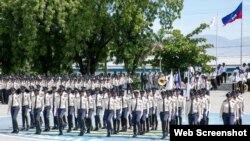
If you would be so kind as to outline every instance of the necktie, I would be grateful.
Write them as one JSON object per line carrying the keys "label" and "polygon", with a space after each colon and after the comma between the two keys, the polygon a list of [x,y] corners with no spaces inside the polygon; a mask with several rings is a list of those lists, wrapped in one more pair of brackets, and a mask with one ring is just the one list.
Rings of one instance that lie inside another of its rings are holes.
{"label": "necktie", "polygon": [[108,106],[108,111],[110,108],[110,99],[109,97]]}
{"label": "necktie", "polygon": [[60,95],[59,108],[60,110],[61,106],[61,99],[62,95]]}
{"label": "necktie", "polygon": [[22,106],[24,106],[24,93],[22,93]]}
{"label": "necktie", "polygon": [[82,109],[82,95],[80,98],[80,109]]}
{"label": "necktie", "polygon": [[122,107],[123,109],[124,102],[124,98],[122,96]]}
{"label": "necktie", "polygon": [[193,114],[193,100],[191,100],[191,103],[190,114]]}
{"label": "necktie", "polygon": [[35,97],[35,107],[33,108],[36,108],[37,104],[37,94]]}
{"label": "necktie", "polygon": [[12,95],[12,104],[10,105],[14,106],[14,95]]}
{"label": "necktie", "polygon": [[228,102],[228,106],[229,104],[228,109],[228,113],[231,114],[231,105],[229,100]]}
{"label": "necktie", "polygon": [[44,104],[46,107],[46,94],[45,92],[44,99]]}
{"label": "necktie", "polygon": [[68,94],[68,106],[70,106],[70,94]]}
{"label": "necktie", "polygon": [[138,102],[137,97],[136,100],[134,111],[136,111]]}
{"label": "necktie", "polygon": [[163,98],[163,112],[165,112],[165,98]]}

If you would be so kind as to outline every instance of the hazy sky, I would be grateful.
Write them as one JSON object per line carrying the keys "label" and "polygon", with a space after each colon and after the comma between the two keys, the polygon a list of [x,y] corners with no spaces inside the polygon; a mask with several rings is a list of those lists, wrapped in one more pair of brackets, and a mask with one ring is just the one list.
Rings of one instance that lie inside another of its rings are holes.
{"label": "hazy sky", "polygon": [[[199,26],[200,23],[209,23],[211,22],[213,17],[217,17],[217,13],[218,15],[218,35],[230,39],[236,39],[241,37],[241,21],[240,19],[233,22],[225,26],[222,23],[221,19],[225,16],[234,11],[238,6],[242,0],[184,0],[184,7],[181,13],[181,18],[176,20],[174,23],[174,27],[175,29],[179,29],[185,34],[189,33]],[[243,0],[243,37],[249,37],[250,35],[250,0]],[[201,34],[205,34],[216,35],[216,24],[212,29],[207,29]],[[160,28],[159,24],[156,22],[154,25],[153,29],[156,31]]]}

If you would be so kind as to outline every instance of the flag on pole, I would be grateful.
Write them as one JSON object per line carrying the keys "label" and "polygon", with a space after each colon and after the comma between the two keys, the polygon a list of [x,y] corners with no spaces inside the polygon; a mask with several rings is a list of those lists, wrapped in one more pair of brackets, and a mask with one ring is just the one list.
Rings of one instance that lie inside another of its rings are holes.
{"label": "flag on pole", "polygon": [[186,97],[189,101],[190,95],[190,88],[191,90],[190,86],[191,88],[190,83],[190,76],[191,78],[190,73],[188,69],[188,79],[187,77],[188,80],[186,88]]}
{"label": "flag on pole", "polygon": [[172,90],[173,88],[174,83],[174,79],[172,70],[171,69],[171,74],[170,74],[168,83],[166,87],[167,90]]}
{"label": "flag on pole", "polygon": [[178,88],[181,88],[181,79],[180,70],[178,70],[178,78],[177,82],[178,84]]}
{"label": "flag on pole", "polygon": [[209,28],[213,28],[216,23],[217,25],[217,17],[213,17],[209,25]]}
{"label": "flag on pole", "polygon": [[242,1],[239,6],[238,6],[236,10],[235,10],[231,13],[224,17],[222,19],[223,24],[226,25],[229,23],[231,23],[238,19],[242,19]]}

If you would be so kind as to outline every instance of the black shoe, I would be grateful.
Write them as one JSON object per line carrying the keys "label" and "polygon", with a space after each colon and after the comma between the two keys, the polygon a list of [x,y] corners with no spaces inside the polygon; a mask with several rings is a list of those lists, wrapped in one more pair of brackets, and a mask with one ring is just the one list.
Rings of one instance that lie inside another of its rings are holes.
{"label": "black shoe", "polygon": [[100,128],[103,129],[107,129],[104,127]]}
{"label": "black shoe", "polygon": [[22,129],[21,127],[21,131],[25,131],[25,130],[24,126]]}
{"label": "black shoe", "polygon": [[51,129],[55,130],[58,129],[58,128],[59,127],[55,126]]}
{"label": "black shoe", "polygon": [[109,133],[108,132],[107,137],[111,137],[111,134]]}
{"label": "black shoe", "polygon": [[80,132],[78,136],[83,136],[85,134],[82,132]]}
{"label": "black shoe", "polygon": [[135,134],[131,137],[136,138],[138,136]]}
{"label": "black shoe", "polygon": [[166,135],[163,135],[161,139],[165,139],[166,137]]}
{"label": "black shoe", "polygon": [[15,133],[15,131],[10,132],[13,133]]}
{"label": "black shoe", "polygon": [[98,131],[100,129],[96,128],[95,127],[94,131]]}
{"label": "black shoe", "polygon": [[76,127],[72,130],[78,130],[78,128]]}
{"label": "black shoe", "polygon": [[68,133],[72,131],[71,129],[68,129],[67,132]]}
{"label": "black shoe", "polygon": [[61,133],[60,131],[59,135],[63,135],[62,131]]}

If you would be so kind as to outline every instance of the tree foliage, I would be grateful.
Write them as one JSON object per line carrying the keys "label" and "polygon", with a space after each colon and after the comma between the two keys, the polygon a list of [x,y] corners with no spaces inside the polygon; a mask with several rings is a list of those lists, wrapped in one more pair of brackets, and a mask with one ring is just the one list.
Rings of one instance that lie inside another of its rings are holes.
{"label": "tree foliage", "polygon": [[[168,33],[161,30],[158,34],[155,39],[155,42],[159,43],[159,41],[162,45],[162,48],[155,51],[156,56],[154,60],[153,59],[153,64],[158,67],[159,62],[159,58],[162,58],[162,65],[163,71],[168,72],[172,71],[170,70],[178,71],[178,69],[185,71],[186,69],[190,64],[194,66],[199,65],[204,67],[204,69],[208,69],[207,63],[212,60],[215,59],[214,57],[206,54],[206,49],[213,47],[213,45],[211,44],[206,43],[206,39],[197,37],[196,35],[197,35],[209,26],[206,24],[201,24],[200,26],[190,33],[186,35],[186,36],[182,34],[180,30],[174,30]],[[168,35],[169,36],[165,36],[163,35]]]}
{"label": "tree foliage", "polygon": [[124,63],[127,70],[133,72],[139,65],[143,64],[146,57],[152,50],[152,26],[155,20],[158,20],[164,29],[168,29],[172,28],[173,21],[180,17],[180,13],[183,7],[183,0],[90,0],[71,0],[69,1],[61,0],[0,0],[0,48],[1,52],[0,57],[0,65],[3,73],[10,73],[33,72],[41,74],[52,74],[68,72],[72,72],[72,65],[75,64],[80,67],[80,72],[84,74],[93,74],[100,65],[100,63],[106,62],[108,56],[116,56],[115,63]]}

